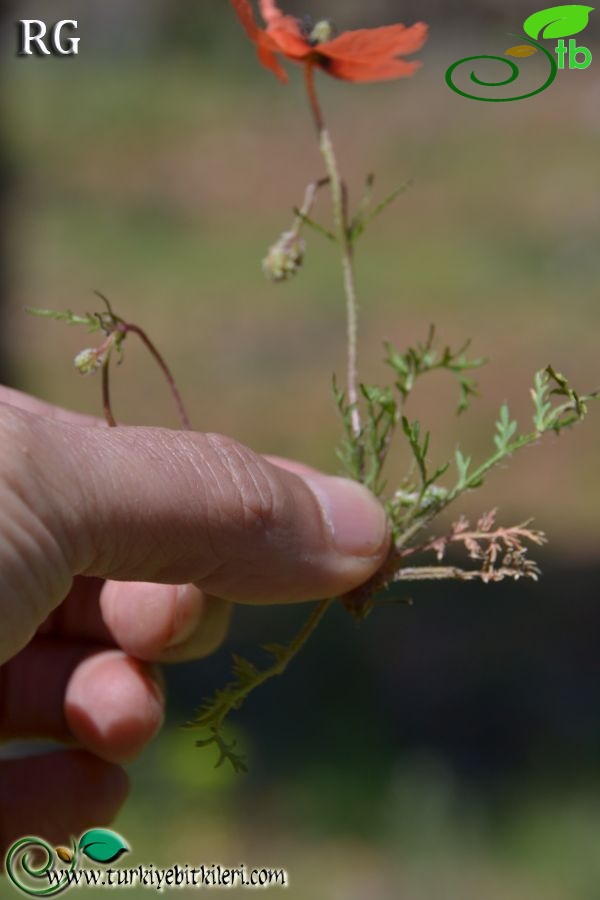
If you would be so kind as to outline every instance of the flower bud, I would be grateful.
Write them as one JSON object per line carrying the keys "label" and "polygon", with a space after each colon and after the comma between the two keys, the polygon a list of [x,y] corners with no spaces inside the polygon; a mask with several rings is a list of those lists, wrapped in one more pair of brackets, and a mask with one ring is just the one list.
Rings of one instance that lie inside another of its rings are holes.
{"label": "flower bud", "polygon": [[106,353],[99,353],[95,348],[86,348],[76,355],[74,362],[74,367],[83,375],[88,375],[93,373],[101,367],[106,357]]}
{"label": "flower bud", "polygon": [[445,488],[439,485],[431,484],[425,491],[420,504],[420,509],[424,510],[434,506],[443,501],[447,498],[449,491]]}
{"label": "flower bud", "polygon": [[296,274],[302,264],[305,250],[305,242],[296,231],[286,231],[280,237],[276,243],[272,245],[262,263],[263,271],[267,278],[277,282],[285,280]]}

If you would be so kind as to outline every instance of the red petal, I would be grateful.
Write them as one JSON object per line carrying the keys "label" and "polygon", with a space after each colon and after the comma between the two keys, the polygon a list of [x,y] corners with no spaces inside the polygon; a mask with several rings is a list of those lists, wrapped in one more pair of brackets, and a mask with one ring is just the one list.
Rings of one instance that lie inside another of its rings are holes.
{"label": "red petal", "polygon": [[264,66],[270,70],[276,75],[278,79],[284,83],[288,82],[288,76],[285,70],[280,64],[274,52],[270,47],[266,45],[264,41],[260,40],[257,45],[257,49],[258,57],[263,66]]}
{"label": "red petal", "polygon": [[373,82],[390,80],[410,76],[421,66],[421,62],[395,59],[370,63],[359,63],[351,61],[334,59],[336,60],[326,61],[322,67],[327,74],[340,79],[352,82]]}
{"label": "red petal", "polygon": [[284,14],[278,7],[275,0],[258,0],[262,16],[267,25],[267,33],[273,37],[282,53],[294,59],[303,59],[312,50],[301,29],[299,21],[293,16]]}
{"label": "red petal", "polygon": [[277,50],[287,57],[293,60],[303,60],[312,53],[314,49],[301,33],[297,21],[291,17],[287,16],[281,19],[277,25],[268,27],[266,32],[277,46]]}
{"label": "red petal", "polygon": [[277,16],[273,15],[270,19],[265,16],[267,23],[266,32],[277,44],[280,51],[285,55],[295,59],[303,59],[313,50],[301,29],[300,24],[295,17],[283,14],[277,10]]}
{"label": "red petal", "polygon": [[252,8],[248,0],[231,0],[231,3],[247,34],[252,40],[256,40],[259,29],[255,22]]}
{"label": "red petal", "polygon": [[344,32],[336,38],[319,46],[318,52],[333,59],[370,63],[416,52],[422,47],[427,37],[428,28],[426,24],[419,22],[408,28],[401,24],[369,29]]}
{"label": "red petal", "polygon": [[275,0],[259,0],[259,5],[262,17],[269,26],[285,16],[283,13],[278,7]]}

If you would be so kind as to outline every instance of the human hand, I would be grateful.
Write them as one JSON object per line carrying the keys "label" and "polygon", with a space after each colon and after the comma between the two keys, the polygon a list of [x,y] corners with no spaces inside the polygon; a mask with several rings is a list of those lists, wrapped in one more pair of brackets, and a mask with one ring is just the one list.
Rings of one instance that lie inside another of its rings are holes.
{"label": "human hand", "polygon": [[385,512],[366,490],[355,483],[326,476],[297,463],[260,456],[227,437],[151,428],[105,428],[96,420],[66,412],[9,389],[0,389],[0,739],[45,737],[65,743],[71,748],[45,757],[4,761],[0,766],[0,847],[16,835],[41,832],[50,839],[110,821],[128,791],[121,764],[134,757],[162,725],[164,699],[155,662],[174,662],[204,656],[216,648],[226,635],[232,602],[255,603],[297,602],[344,594],[370,577],[384,561],[389,543]]}

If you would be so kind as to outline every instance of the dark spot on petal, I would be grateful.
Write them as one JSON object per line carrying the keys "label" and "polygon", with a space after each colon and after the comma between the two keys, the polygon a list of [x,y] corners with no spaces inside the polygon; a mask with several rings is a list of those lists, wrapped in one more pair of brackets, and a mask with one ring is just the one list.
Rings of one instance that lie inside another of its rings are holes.
{"label": "dark spot on petal", "polygon": [[329,57],[317,52],[312,54],[312,58],[313,58],[316,65],[323,70],[326,71],[332,66],[333,60]]}

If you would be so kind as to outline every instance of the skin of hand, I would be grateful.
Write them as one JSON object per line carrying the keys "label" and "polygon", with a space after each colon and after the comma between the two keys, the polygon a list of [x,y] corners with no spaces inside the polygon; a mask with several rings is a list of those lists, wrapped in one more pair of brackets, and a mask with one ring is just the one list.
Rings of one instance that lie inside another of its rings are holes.
{"label": "skin of hand", "polygon": [[0,849],[20,835],[35,833],[57,840],[112,819],[127,795],[127,778],[120,765],[135,757],[162,725],[164,701],[161,678],[155,664],[201,658],[217,648],[227,633],[232,603],[261,604],[305,601],[338,596],[365,582],[383,563],[390,543],[385,511],[367,490],[353,482],[324,475],[299,463],[258,455],[232,439],[219,435],[136,427],[107,428],[100,421],[52,407],[20,392],[0,387],[0,740],[44,737],[64,743],[65,749],[48,755],[0,762]]}

